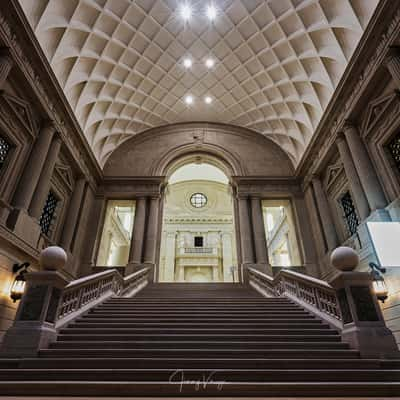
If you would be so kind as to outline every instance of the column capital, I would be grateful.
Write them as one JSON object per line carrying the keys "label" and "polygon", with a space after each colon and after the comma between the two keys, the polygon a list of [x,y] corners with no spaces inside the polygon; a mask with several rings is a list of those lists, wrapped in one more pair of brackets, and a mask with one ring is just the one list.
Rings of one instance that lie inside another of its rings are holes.
{"label": "column capital", "polygon": [[11,61],[13,60],[10,49],[9,47],[0,47],[0,59],[9,59]]}
{"label": "column capital", "polygon": [[400,61],[400,47],[394,46],[390,46],[386,54],[385,60],[384,61],[385,65],[387,65],[395,60]]}
{"label": "column capital", "polygon": [[348,119],[345,119],[343,124],[342,131],[344,135],[350,131],[354,131],[358,133],[358,129],[356,124],[352,121]]}
{"label": "column capital", "polygon": [[253,195],[254,194],[250,195],[250,199],[253,200],[257,200],[261,201],[262,200],[262,196],[260,195],[255,194]]}
{"label": "column capital", "polygon": [[346,139],[343,131],[341,131],[337,133],[336,137],[336,141],[337,143],[345,141]]}

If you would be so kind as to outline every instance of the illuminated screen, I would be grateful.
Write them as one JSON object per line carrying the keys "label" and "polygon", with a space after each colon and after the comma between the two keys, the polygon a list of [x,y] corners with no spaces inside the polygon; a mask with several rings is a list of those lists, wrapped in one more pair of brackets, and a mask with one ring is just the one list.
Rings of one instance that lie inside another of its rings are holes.
{"label": "illuminated screen", "polygon": [[388,267],[400,267],[400,222],[367,222],[368,230],[378,259],[381,266]]}

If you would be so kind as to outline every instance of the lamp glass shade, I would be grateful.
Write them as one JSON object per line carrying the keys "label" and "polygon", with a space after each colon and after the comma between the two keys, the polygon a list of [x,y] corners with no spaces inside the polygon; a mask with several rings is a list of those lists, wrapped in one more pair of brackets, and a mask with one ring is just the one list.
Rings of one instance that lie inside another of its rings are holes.
{"label": "lamp glass shade", "polygon": [[374,280],[373,283],[373,289],[376,295],[379,300],[384,301],[388,296],[388,290],[385,281],[382,279],[378,279],[380,280]]}
{"label": "lamp glass shade", "polygon": [[14,281],[11,288],[10,292],[10,296],[13,301],[16,302],[16,301],[21,299],[24,292],[25,291],[26,281],[18,276]]}

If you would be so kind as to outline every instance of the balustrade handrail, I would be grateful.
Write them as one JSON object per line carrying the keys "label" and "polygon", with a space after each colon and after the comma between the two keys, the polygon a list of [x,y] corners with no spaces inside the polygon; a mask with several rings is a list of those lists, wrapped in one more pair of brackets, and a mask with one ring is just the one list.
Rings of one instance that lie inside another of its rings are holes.
{"label": "balustrade handrail", "polygon": [[342,318],[340,308],[335,289],[326,282],[319,279],[296,272],[288,270],[281,270],[275,277],[271,277],[251,267],[248,267],[250,285],[263,294],[269,296],[286,297],[299,304],[303,307],[332,325],[336,328],[341,329],[343,328]]}
{"label": "balustrade handrail", "polygon": [[124,277],[115,269],[104,271],[80,278],[69,283],[60,294],[55,318],[56,328],[58,329],[96,305],[114,295],[123,296],[129,293],[129,295],[142,289],[148,282],[148,278],[149,268],[144,268],[125,277]]}

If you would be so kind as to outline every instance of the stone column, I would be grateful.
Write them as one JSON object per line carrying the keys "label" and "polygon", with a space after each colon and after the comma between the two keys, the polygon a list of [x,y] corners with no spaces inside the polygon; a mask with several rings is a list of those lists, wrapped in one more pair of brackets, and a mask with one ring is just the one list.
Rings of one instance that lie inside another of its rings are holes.
{"label": "stone column", "polygon": [[8,76],[13,66],[13,61],[9,48],[0,48],[0,89],[3,89],[4,86]]}
{"label": "stone column", "polygon": [[328,250],[331,250],[338,246],[339,242],[329,206],[328,200],[324,191],[320,179],[315,176],[312,179],[312,183],[316,200],[317,206],[319,212],[320,220],[324,234]]}
{"label": "stone column", "polygon": [[385,208],[387,202],[381,185],[364,143],[359,135],[358,130],[353,126],[347,123],[344,127],[344,134],[357,172],[369,204],[371,211]]}
{"label": "stone column", "polygon": [[396,84],[397,88],[400,89],[400,48],[396,47],[391,47],[389,50],[386,60],[386,66],[388,70]]}
{"label": "stone column", "polygon": [[29,208],[29,214],[34,218],[38,220],[42,213],[44,204],[48,195],[50,189],[50,185],[51,179],[61,146],[62,141],[60,136],[56,135],[52,142],[42,171],[34,194]]}
{"label": "stone column", "polygon": [[268,253],[266,239],[261,200],[259,197],[255,197],[251,196],[251,211],[254,243],[256,263],[270,270],[266,272],[272,273],[272,271],[269,267]]}
{"label": "stone column", "polygon": [[242,265],[250,264],[254,264],[254,257],[253,242],[251,226],[250,221],[249,206],[247,197],[239,197],[238,200],[239,222],[240,234],[240,240],[242,260]]}
{"label": "stone column", "polygon": [[343,163],[345,172],[351,188],[351,190],[354,195],[354,200],[361,219],[362,220],[366,219],[370,213],[370,208],[354,164],[351,156],[350,151],[345,138],[343,134],[339,134],[336,142],[340,155],[340,157]]}
{"label": "stone column", "polygon": [[64,225],[61,239],[60,244],[67,252],[70,252],[74,234],[77,226],[79,214],[86,184],[86,178],[81,178],[76,181],[69,205],[66,219],[66,223]]}
{"label": "stone column", "polygon": [[141,197],[136,199],[135,214],[131,242],[130,246],[129,259],[127,268],[126,272],[129,274],[140,268],[142,261],[143,250],[144,236],[146,220],[146,197]]}
{"label": "stone column", "polygon": [[147,227],[145,243],[144,260],[144,264],[153,268],[155,267],[156,261],[156,249],[158,238],[158,226],[159,222],[158,220],[160,201],[160,197],[151,197],[149,203],[149,209],[147,221]]}
{"label": "stone column", "polygon": [[232,237],[231,233],[227,232],[223,232],[221,235],[222,247],[222,252],[223,272],[224,282],[232,282],[233,280],[231,270],[232,265],[233,267],[233,256],[232,241]]}
{"label": "stone column", "polygon": [[42,171],[43,166],[46,160],[46,156],[49,150],[52,139],[55,132],[55,127],[53,123],[49,121],[41,130],[34,144],[20,180],[19,180],[17,189],[14,195],[13,204],[14,207],[20,209],[27,210],[31,201]]}
{"label": "stone column", "polygon": [[165,261],[164,280],[168,282],[175,282],[175,266],[176,246],[175,242],[176,238],[176,232],[166,232],[165,247]]}

